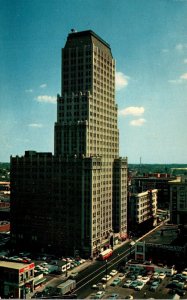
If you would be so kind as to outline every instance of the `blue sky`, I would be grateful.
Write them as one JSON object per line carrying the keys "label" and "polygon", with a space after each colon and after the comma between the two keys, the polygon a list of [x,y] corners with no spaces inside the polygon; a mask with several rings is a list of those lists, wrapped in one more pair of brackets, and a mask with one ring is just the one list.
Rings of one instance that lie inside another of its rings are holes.
{"label": "blue sky", "polygon": [[68,34],[73,27],[78,31],[91,29],[110,44],[113,55],[116,60],[116,99],[119,111],[120,147],[120,156],[127,156],[129,163],[139,163],[140,157],[143,163],[187,163],[187,61],[187,0],[64,0],[0,0],[0,42],[0,138],[1,142],[0,153],[0,161],[9,161],[10,155],[23,155],[25,150],[32,150],[48,152],[53,152],[54,138],[54,123],[56,119],[56,94],[60,92],[61,70],[61,50],[64,46]]}

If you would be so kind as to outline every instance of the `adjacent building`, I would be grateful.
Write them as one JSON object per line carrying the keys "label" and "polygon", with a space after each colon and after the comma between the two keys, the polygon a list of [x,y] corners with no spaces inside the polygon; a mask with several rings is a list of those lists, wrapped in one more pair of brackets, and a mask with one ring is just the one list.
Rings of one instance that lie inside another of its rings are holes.
{"label": "adjacent building", "polygon": [[169,182],[170,188],[170,219],[173,224],[176,224],[187,225],[187,177],[185,176],[181,176],[176,179]]}
{"label": "adjacent building", "polygon": [[150,190],[140,193],[134,193],[130,194],[129,201],[129,229],[133,231],[136,231],[141,228],[143,229],[144,226],[149,223],[150,226],[155,226],[157,223],[157,189],[153,189],[155,190]]}
{"label": "adjacent building", "polygon": [[3,297],[8,298],[26,298],[26,294],[34,291],[34,267],[35,267],[34,263],[26,264],[18,262],[2,261],[0,261],[0,295],[3,295]]}
{"label": "adjacent building", "polygon": [[139,193],[144,192],[151,189],[156,189],[158,190],[157,197],[157,202],[158,208],[163,209],[169,209],[169,204],[170,200],[169,193],[169,181],[170,181],[176,177],[166,173],[151,173],[149,174],[145,174],[142,176],[133,176],[131,179],[131,190],[134,192]]}
{"label": "adjacent building", "polygon": [[113,245],[113,236],[127,237],[127,158],[119,158],[119,132],[117,124],[117,106],[115,100],[115,61],[112,55],[110,45],[89,29],[82,32],[72,32],[68,36],[65,46],[62,50],[62,86],[61,95],[57,95],[57,120],[55,124],[54,153],[39,153],[35,151],[26,151],[23,157],[11,157],[11,234],[14,247],[23,247],[27,246],[36,250],[59,252],[63,254],[73,255],[78,253],[85,256],[93,256],[103,249]]}

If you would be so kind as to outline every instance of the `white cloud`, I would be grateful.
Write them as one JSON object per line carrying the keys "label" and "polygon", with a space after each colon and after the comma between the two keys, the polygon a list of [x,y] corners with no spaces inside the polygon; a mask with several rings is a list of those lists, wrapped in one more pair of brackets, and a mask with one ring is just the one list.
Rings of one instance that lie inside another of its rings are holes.
{"label": "white cloud", "polygon": [[135,126],[141,126],[147,121],[145,119],[141,118],[140,119],[132,120],[130,123],[130,125]]}
{"label": "white cloud", "polygon": [[141,116],[145,111],[144,107],[127,107],[127,108],[119,110],[119,115],[125,116],[128,115],[137,116]]}
{"label": "white cloud", "polygon": [[127,76],[121,72],[116,72],[115,81],[116,86],[116,90],[118,90],[118,91],[122,89],[128,85],[128,80],[131,78]]}
{"label": "white cloud", "polygon": [[180,84],[185,83],[185,82],[187,79],[187,73],[185,73],[181,75],[178,79],[168,80],[169,83],[174,84]]}
{"label": "white cloud", "polygon": [[184,58],[184,63],[187,64],[187,57],[185,60]]}
{"label": "white cloud", "polygon": [[49,103],[56,104],[56,98],[57,100],[56,96],[42,95],[40,95],[36,97],[35,100],[42,103]]}
{"label": "white cloud", "polygon": [[25,92],[28,93],[32,93],[33,91],[33,89],[26,89]]}
{"label": "white cloud", "polygon": [[171,80],[168,80],[169,83],[174,84],[181,84],[182,82],[182,80],[180,79],[175,79]]}
{"label": "white cloud", "polygon": [[42,124],[38,123],[32,123],[28,125],[29,127],[38,128],[42,128],[44,126]]}
{"label": "white cloud", "polygon": [[169,49],[162,49],[163,54],[164,53],[168,53],[169,51]]}
{"label": "white cloud", "polygon": [[184,44],[180,43],[176,45],[175,49],[178,51],[182,51],[187,48],[187,44]]}
{"label": "white cloud", "polygon": [[187,73],[185,73],[181,75],[180,78],[180,79],[185,80],[187,80]]}
{"label": "white cloud", "polygon": [[46,88],[47,86],[47,84],[43,83],[45,84],[41,84],[40,87],[41,88]]}

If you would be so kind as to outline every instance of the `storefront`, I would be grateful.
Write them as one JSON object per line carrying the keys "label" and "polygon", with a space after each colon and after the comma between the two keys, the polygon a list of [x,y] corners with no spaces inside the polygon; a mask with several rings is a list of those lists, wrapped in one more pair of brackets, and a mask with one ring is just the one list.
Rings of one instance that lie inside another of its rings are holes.
{"label": "storefront", "polygon": [[34,291],[34,267],[35,267],[34,263],[29,264],[19,263],[21,262],[0,261],[0,279],[1,277],[0,283],[1,297],[8,298],[26,298],[26,294]]}

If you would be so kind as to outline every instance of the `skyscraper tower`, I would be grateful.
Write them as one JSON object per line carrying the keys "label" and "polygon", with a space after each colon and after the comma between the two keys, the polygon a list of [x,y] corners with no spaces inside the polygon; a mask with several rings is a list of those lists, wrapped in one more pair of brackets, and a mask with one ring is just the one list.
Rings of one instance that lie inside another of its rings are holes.
{"label": "skyscraper tower", "polygon": [[58,113],[57,122],[55,125],[55,154],[72,155],[101,156],[104,160],[108,162],[118,157],[119,145],[117,122],[117,106],[115,103],[115,62],[112,56],[110,46],[95,34],[91,31],[84,31],[69,34],[65,47],[62,52],[62,97],[58,97]]}
{"label": "skyscraper tower", "polygon": [[[32,239],[38,247],[45,248],[50,245],[51,250],[55,245],[65,254],[71,254],[76,251],[86,256],[93,256],[106,247],[112,246],[115,236],[125,236],[127,231],[127,159],[119,158],[119,134],[117,124],[117,106],[115,102],[115,62],[112,55],[110,46],[92,31],[88,30],[81,32],[72,32],[68,36],[65,46],[62,51],[62,82],[61,95],[57,95],[57,122],[55,123],[54,156],[44,153],[26,152],[25,156],[31,165],[35,162],[35,172],[41,172],[41,161],[43,161],[43,172],[48,168],[49,181],[45,178],[48,190],[41,198],[37,179],[39,175],[30,174],[36,187],[35,198],[40,202],[40,206],[46,206],[39,219],[44,223],[48,216],[48,239],[44,239],[36,228],[44,228],[40,225],[31,226],[30,230],[33,234]],[[13,202],[17,198],[18,192],[20,198],[20,191],[15,182],[20,182],[14,177],[15,167],[20,170],[25,166],[24,162],[20,164],[20,157],[12,158],[12,172]],[[12,223],[13,241],[17,240],[16,236],[25,236],[23,225],[17,226],[15,220],[16,216],[14,208],[15,203],[12,207]],[[28,195],[30,205],[32,206],[32,201]],[[24,174],[24,170],[20,172]]]}

